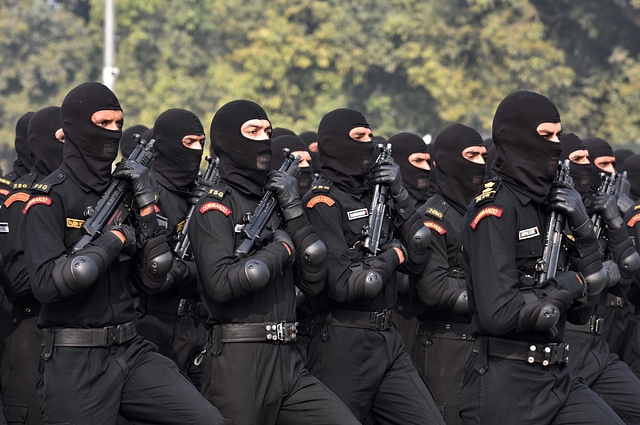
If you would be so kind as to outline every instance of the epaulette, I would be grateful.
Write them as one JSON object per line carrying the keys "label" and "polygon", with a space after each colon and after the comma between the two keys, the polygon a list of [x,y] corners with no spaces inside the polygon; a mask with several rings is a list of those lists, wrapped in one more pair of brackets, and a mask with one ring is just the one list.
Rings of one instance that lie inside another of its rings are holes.
{"label": "epaulette", "polygon": [[312,187],[311,189],[313,193],[329,193],[333,185],[333,183],[329,180],[324,179],[320,179],[316,181],[316,182]]}
{"label": "epaulette", "polygon": [[61,183],[66,179],[66,173],[60,171],[55,175],[51,175],[46,178],[42,181],[38,183],[34,183],[31,188],[32,192],[47,193],[51,190],[52,187]]}
{"label": "epaulette", "polygon": [[498,179],[494,179],[496,180],[491,180],[485,183],[483,189],[480,194],[475,197],[475,201],[474,206],[477,206],[494,199],[497,192],[501,185],[502,181]]}
{"label": "epaulette", "polygon": [[446,212],[446,207],[444,211],[441,211],[443,210],[432,207],[427,207],[425,211],[424,212],[425,215],[435,219],[439,221],[442,221],[444,217],[444,213]]}
{"label": "epaulette", "polygon": [[220,200],[222,200],[229,191],[229,188],[221,184],[216,184],[211,187],[206,195],[208,197],[214,198]]}

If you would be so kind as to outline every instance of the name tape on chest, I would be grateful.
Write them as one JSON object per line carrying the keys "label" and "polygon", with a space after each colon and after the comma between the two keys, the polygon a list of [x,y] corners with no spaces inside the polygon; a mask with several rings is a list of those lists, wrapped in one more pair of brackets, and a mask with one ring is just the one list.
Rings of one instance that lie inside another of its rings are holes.
{"label": "name tape on chest", "polygon": [[477,214],[470,224],[471,228],[475,230],[479,222],[486,217],[491,216],[502,217],[503,209],[496,207],[486,207],[481,210]]}
{"label": "name tape on chest", "polygon": [[307,208],[312,208],[319,203],[322,203],[327,205],[330,207],[334,205],[335,204],[335,200],[325,195],[319,195],[310,199],[306,205]]}
{"label": "name tape on chest", "polygon": [[69,228],[73,228],[80,229],[84,223],[86,221],[81,219],[66,218],[66,226]]}
{"label": "name tape on chest", "polygon": [[424,225],[428,228],[436,232],[441,235],[443,235],[446,233],[446,229],[441,225],[435,222],[431,221],[424,221]]}
{"label": "name tape on chest", "polygon": [[363,209],[359,209],[347,212],[348,220],[350,221],[370,216],[367,208],[361,208]]}
{"label": "name tape on chest", "polygon": [[166,229],[168,228],[168,219],[165,217],[161,215],[157,214],[156,217],[158,225],[163,228]]}
{"label": "name tape on chest", "polygon": [[628,221],[627,226],[630,227],[634,227],[636,223],[638,223],[640,220],[640,213],[638,214],[636,214]]}
{"label": "name tape on chest", "polygon": [[199,210],[201,214],[204,214],[209,211],[218,211],[222,213],[226,216],[228,216],[232,213],[231,209],[224,205],[220,203],[216,202],[208,202],[200,206]]}
{"label": "name tape on chest", "polygon": [[33,206],[38,204],[51,205],[52,201],[50,197],[46,196],[35,196],[28,201],[26,205],[22,211],[23,214],[26,214],[29,209]]}
{"label": "name tape on chest", "polygon": [[535,237],[540,235],[540,233],[538,228],[537,226],[532,228],[520,230],[518,236],[518,240],[523,240]]}
{"label": "name tape on chest", "polygon": [[0,233],[9,233],[9,223],[7,222],[0,222]]}
{"label": "name tape on chest", "polygon": [[19,192],[12,195],[6,200],[4,204],[7,208],[12,204],[17,201],[20,202],[27,202],[31,196],[27,193],[23,192]]}

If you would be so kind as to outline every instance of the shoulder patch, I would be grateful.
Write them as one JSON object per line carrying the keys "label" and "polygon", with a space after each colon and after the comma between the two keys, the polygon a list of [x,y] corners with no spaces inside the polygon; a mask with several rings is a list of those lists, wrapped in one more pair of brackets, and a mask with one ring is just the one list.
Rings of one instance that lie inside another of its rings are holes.
{"label": "shoulder patch", "polygon": [[6,200],[4,204],[7,209],[12,203],[13,203],[17,201],[23,202],[27,202],[31,196],[27,193],[23,192],[19,192],[12,195]]}
{"label": "shoulder patch", "polygon": [[13,184],[12,189],[14,190],[29,189],[30,184],[21,182],[17,182]]}
{"label": "shoulder patch", "polygon": [[3,184],[7,186],[11,186],[12,184],[13,183],[9,180],[5,178],[0,178],[0,184]]}
{"label": "shoulder patch", "polygon": [[328,193],[331,189],[333,185],[334,184],[330,181],[325,179],[320,179],[313,185],[311,189],[313,193]]}
{"label": "shoulder patch", "polygon": [[486,207],[481,210],[477,214],[470,224],[471,228],[475,229],[480,221],[484,218],[488,216],[492,216],[501,217],[503,212],[503,209],[496,207]]}
{"label": "shoulder patch", "polygon": [[218,187],[215,187],[210,189],[206,196],[212,197],[216,199],[221,200],[225,197],[226,191],[227,190],[222,190]]}
{"label": "shoulder patch", "polygon": [[203,214],[207,212],[212,210],[216,210],[222,212],[225,216],[229,216],[232,212],[228,207],[220,203],[216,202],[207,202],[200,206],[199,210],[201,214]]}
{"label": "shoulder patch", "polygon": [[69,228],[73,228],[80,229],[84,223],[86,221],[85,220],[69,218],[66,218],[66,226]]}
{"label": "shoulder patch", "polygon": [[45,179],[46,182],[35,183],[31,186],[31,190],[36,192],[47,193],[51,190],[52,187],[64,181],[66,177],[66,173],[60,172],[55,175],[51,175]]}
{"label": "shoulder patch", "polygon": [[156,214],[160,213],[160,208],[156,205],[158,204],[154,204],[154,210]]}
{"label": "shoulder patch", "polygon": [[320,203],[324,203],[330,207],[334,205],[335,204],[335,200],[327,196],[323,195],[317,195],[309,200],[306,205],[307,208],[313,208],[316,204]]}
{"label": "shoulder patch", "polygon": [[26,214],[29,209],[34,205],[39,204],[51,205],[52,200],[50,197],[46,196],[34,196],[28,201],[26,205],[22,211],[23,214]]}
{"label": "shoulder patch", "polygon": [[5,196],[9,195],[10,194],[10,190],[3,188],[1,189],[0,190],[0,195]]}
{"label": "shoulder patch", "polygon": [[442,221],[443,217],[443,213],[440,211],[432,207],[430,207],[425,210],[425,214]]}
{"label": "shoulder patch", "polygon": [[640,220],[640,213],[636,214],[628,221],[627,226],[630,227],[634,227],[636,223],[638,223]]}
{"label": "shoulder patch", "polygon": [[501,185],[502,181],[500,180],[493,180],[484,184],[483,189],[480,194],[475,197],[475,201],[474,205],[477,205],[488,200],[492,200],[495,196],[497,192]]}
{"label": "shoulder patch", "polygon": [[427,221],[424,221],[424,225],[428,228],[432,230],[433,230],[441,235],[443,235],[446,233],[446,229],[441,225],[440,224],[433,221]]}

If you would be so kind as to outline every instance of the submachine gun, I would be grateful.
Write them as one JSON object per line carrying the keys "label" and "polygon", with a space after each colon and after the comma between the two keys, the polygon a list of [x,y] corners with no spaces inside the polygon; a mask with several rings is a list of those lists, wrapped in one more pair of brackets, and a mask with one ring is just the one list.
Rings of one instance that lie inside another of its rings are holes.
{"label": "submachine gun", "polygon": [[[363,233],[366,237],[361,248],[367,253],[374,256],[378,253],[385,217],[388,188],[386,185],[377,184],[374,189],[368,224],[363,229]],[[379,144],[377,147],[380,153],[374,165],[387,160],[391,157],[392,150],[392,146],[389,142],[387,145]]]}
{"label": "submachine gun", "polygon": [[[267,190],[264,195],[253,214],[248,214],[245,219],[246,223],[242,231],[243,239],[241,243],[235,251],[235,257],[242,259],[248,256],[260,243],[264,237],[265,230],[272,232],[280,228],[283,220],[277,213],[278,207],[278,203],[276,195],[273,190]],[[279,170],[297,178],[300,173],[299,164],[301,157],[292,155],[290,149],[284,148],[282,152],[286,159]]]}
{"label": "submachine gun", "polygon": [[[132,211],[134,198],[131,193],[131,189],[129,185],[126,181],[118,179],[113,179],[107,189],[98,202],[95,207],[88,207],[84,213],[86,219],[81,228],[82,237],[75,243],[70,254],[75,254],[89,243],[102,234],[103,230],[110,225],[118,225],[123,223]],[[155,140],[145,141],[139,134],[135,134],[133,138],[138,144],[128,158],[148,168],[153,160],[153,154],[152,150]]]}
{"label": "submachine gun", "polygon": [[[188,235],[188,228],[198,200],[194,200],[191,206],[188,214],[185,220],[184,225],[180,231],[176,233],[175,238],[176,242],[173,249],[174,255],[178,258],[184,260],[187,256],[190,245],[190,239]],[[205,158],[208,163],[208,166],[201,178],[203,180],[211,184],[216,184],[219,179],[219,171],[218,167],[219,163],[219,158],[213,159],[210,155]]]}
{"label": "submachine gun", "polygon": [[[548,217],[543,244],[543,255],[536,263],[535,267],[536,275],[536,281],[541,283],[548,279],[556,276],[558,270],[558,266],[562,249],[562,238],[564,233],[566,221],[566,217],[562,214],[556,211],[552,211]],[[554,182],[560,182],[573,186],[573,181],[569,174],[570,168],[570,159],[563,162],[559,162],[556,176]]]}
{"label": "submachine gun", "polygon": [[[621,178],[615,173],[600,173],[602,180],[602,182],[596,194],[607,194],[616,195],[616,189],[619,189],[621,184]],[[600,214],[594,213],[591,218],[594,225],[594,231],[599,242],[601,252],[605,251],[607,244],[606,236],[604,230],[605,225],[604,220]]]}

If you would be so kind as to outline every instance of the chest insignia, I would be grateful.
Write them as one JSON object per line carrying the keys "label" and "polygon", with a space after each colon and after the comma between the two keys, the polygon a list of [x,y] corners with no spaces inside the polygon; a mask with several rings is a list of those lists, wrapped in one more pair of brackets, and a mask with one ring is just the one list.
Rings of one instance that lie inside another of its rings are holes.
{"label": "chest insignia", "polygon": [[209,211],[214,210],[221,212],[226,216],[228,216],[233,212],[228,207],[220,203],[216,202],[208,202],[200,206],[199,210],[201,214],[203,214]]}
{"label": "chest insignia", "polygon": [[494,198],[502,182],[500,179],[495,181],[490,181],[484,184],[483,189],[479,195],[475,197],[475,205],[478,205],[480,203]]}
{"label": "chest insignia", "polygon": [[51,205],[52,201],[50,197],[46,196],[35,196],[30,199],[27,203],[23,210],[22,209],[23,214],[26,214],[29,209],[34,205],[38,204]]}
{"label": "chest insignia", "polygon": [[470,224],[471,228],[475,230],[479,222],[484,218],[488,216],[492,216],[501,217],[503,212],[503,209],[495,207],[486,207],[481,210],[477,214]]}
{"label": "chest insignia", "polygon": [[9,233],[9,226],[8,222],[0,222],[0,233]]}
{"label": "chest insignia", "polygon": [[424,225],[428,228],[436,232],[441,235],[443,235],[446,233],[446,229],[441,225],[435,222],[431,221],[424,221]]}
{"label": "chest insignia", "polygon": [[638,223],[640,220],[640,212],[639,214],[635,214],[629,221],[627,224],[628,227],[634,227],[636,223]]}
{"label": "chest insignia", "polygon": [[537,226],[532,228],[521,230],[520,230],[518,235],[518,239],[521,240],[532,238],[540,235],[539,231]]}
{"label": "chest insignia", "polygon": [[319,195],[310,199],[306,205],[307,208],[313,208],[316,204],[321,203],[323,203],[331,207],[335,204],[335,200],[327,196],[323,195]]}
{"label": "chest insignia", "polygon": [[347,212],[348,220],[350,221],[370,216],[367,208],[363,208],[357,210],[349,211]]}
{"label": "chest insignia", "polygon": [[4,204],[7,208],[13,203],[17,201],[23,202],[27,202],[31,196],[27,193],[23,192],[19,192],[12,195],[6,200]]}
{"label": "chest insignia", "polygon": [[66,226],[69,228],[73,228],[80,229],[84,223],[86,221],[85,220],[69,218],[66,218]]}

